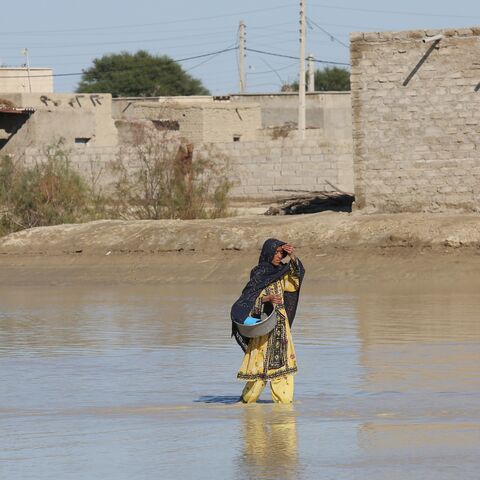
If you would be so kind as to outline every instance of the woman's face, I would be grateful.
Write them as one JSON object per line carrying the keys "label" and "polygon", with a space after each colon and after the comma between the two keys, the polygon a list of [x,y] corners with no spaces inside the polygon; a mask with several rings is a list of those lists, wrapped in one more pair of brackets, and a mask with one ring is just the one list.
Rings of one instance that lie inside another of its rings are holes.
{"label": "woman's face", "polygon": [[278,246],[274,255],[271,263],[276,266],[280,265],[281,261],[283,257],[283,246]]}

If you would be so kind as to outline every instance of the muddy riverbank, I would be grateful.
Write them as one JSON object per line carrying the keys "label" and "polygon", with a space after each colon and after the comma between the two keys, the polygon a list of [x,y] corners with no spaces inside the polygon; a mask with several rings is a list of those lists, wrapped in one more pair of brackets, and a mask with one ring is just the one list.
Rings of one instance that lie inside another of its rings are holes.
{"label": "muddy riverbank", "polygon": [[257,256],[263,240],[273,236],[293,242],[306,264],[310,281],[360,281],[375,278],[403,281],[413,278],[423,277],[438,281],[474,278],[480,273],[480,223],[478,215],[458,214],[419,214],[369,215],[325,212],[315,215],[275,217],[249,216],[215,220],[105,221],[37,228],[16,233],[0,239],[0,281],[5,284],[17,284],[134,283],[147,284],[185,282],[244,281]]}

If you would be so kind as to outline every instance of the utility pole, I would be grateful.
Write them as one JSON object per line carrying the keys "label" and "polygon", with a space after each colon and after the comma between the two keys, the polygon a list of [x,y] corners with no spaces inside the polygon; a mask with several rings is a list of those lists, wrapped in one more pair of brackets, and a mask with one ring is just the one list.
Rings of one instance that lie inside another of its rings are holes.
{"label": "utility pole", "polygon": [[28,48],[23,48],[22,50],[22,54],[25,55],[26,59],[26,64],[28,80],[29,88],[29,92],[31,93],[32,91],[30,74],[29,55],[29,53]]}
{"label": "utility pole", "polygon": [[315,90],[315,76],[314,61],[314,57],[311,53],[307,58],[308,64],[308,92],[314,92]]}
{"label": "utility pole", "polygon": [[246,88],[245,63],[246,53],[245,46],[246,42],[245,27],[246,27],[244,22],[240,20],[239,29],[239,87],[240,93],[244,93]]}
{"label": "utility pole", "polygon": [[305,76],[305,52],[306,20],[306,0],[300,0],[300,54],[299,77],[299,97],[298,120],[298,130],[300,139],[305,139],[306,108]]}

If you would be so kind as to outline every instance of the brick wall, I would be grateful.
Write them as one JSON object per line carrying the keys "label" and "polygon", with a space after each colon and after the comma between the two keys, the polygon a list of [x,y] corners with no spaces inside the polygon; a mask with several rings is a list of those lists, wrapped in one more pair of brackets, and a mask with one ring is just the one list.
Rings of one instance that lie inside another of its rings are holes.
{"label": "brick wall", "polygon": [[[381,211],[434,211],[448,208],[478,210],[480,198],[480,108],[480,28],[431,31],[415,31],[351,34],[353,145],[356,203],[358,207]],[[423,39],[440,34],[444,37],[437,42],[423,43]]]}

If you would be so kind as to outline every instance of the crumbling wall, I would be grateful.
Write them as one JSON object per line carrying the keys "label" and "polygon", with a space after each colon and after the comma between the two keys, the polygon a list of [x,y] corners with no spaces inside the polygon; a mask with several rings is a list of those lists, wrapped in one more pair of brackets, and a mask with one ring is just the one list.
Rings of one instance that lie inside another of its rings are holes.
{"label": "crumbling wall", "polygon": [[23,125],[10,139],[4,148],[1,150],[2,154],[13,153],[19,155],[28,147],[41,146],[47,146],[56,142],[62,138],[67,148],[75,145],[75,139],[82,138],[82,139],[95,138],[96,133],[95,128],[95,120],[92,112],[86,112],[80,115],[74,112],[60,111],[53,114],[50,112],[40,110],[33,113],[30,117]]}
{"label": "crumbling wall", "polygon": [[256,139],[256,133],[261,127],[261,114],[259,106],[255,104],[239,104],[216,102],[176,102],[173,97],[169,100],[160,102],[143,102],[135,103],[130,109],[130,118],[145,118],[145,119],[177,122],[180,135],[194,143],[205,142],[213,142],[251,141]]}
{"label": "crumbling wall", "polygon": [[[379,211],[429,211],[450,208],[472,210],[478,210],[480,198],[480,108],[480,28],[431,31],[414,31],[351,34],[351,74],[355,185],[356,203],[358,207]],[[434,35],[443,35],[439,41],[429,41]]]}
{"label": "crumbling wall", "polygon": [[60,138],[64,138],[68,146],[74,146],[76,139],[88,140],[88,146],[108,147],[117,145],[117,131],[111,113],[111,94],[85,94],[23,93],[21,94],[2,94],[2,98],[11,102],[17,108],[32,108],[36,111],[25,124],[9,141],[2,151],[4,153],[17,153],[23,148],[34,146],[41,147],[47,145]]}

